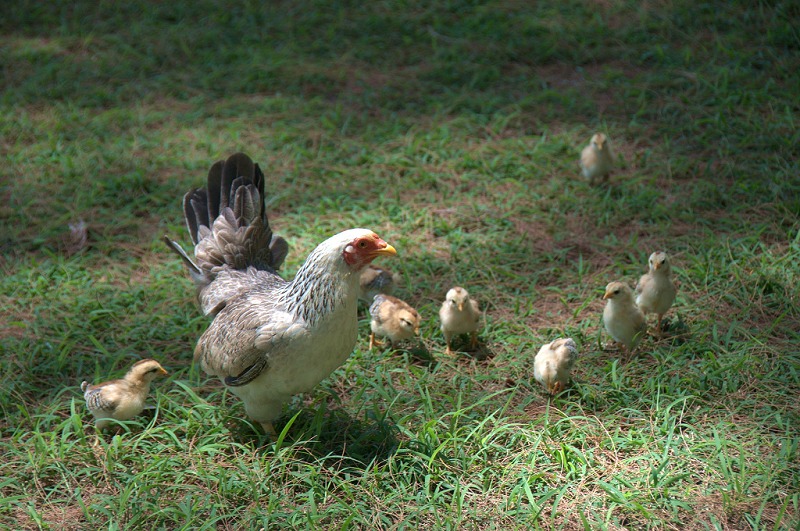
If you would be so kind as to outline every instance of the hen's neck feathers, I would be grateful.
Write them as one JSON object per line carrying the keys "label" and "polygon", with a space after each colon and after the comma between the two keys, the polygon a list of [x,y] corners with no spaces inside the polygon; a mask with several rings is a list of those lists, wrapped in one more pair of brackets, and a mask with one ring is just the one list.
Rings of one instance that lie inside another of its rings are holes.
{"label": "hen's neck feathers", "polygon": [[358,289],[358,273],[346,264],[338,248],[320,245],[309,255],[291,282],[287,285],[282,298],[288,311],[310,324],[331,313],[351,299],[356,300]]}

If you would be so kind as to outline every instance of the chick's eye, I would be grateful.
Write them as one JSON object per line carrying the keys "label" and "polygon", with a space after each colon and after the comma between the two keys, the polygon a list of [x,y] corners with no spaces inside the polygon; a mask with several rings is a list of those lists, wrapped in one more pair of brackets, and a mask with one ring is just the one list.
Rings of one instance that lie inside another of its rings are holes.
{"label": "chick's eye", "polygon": [[450,302],[452,305],[456,305],[457,304],[455,300],[450,300]]}
{"label": "chick's eye", "polygon": [[615,291],[614,289],[614,294],[619,294],[620,292],[619,288],[618,290],[617,288]]}

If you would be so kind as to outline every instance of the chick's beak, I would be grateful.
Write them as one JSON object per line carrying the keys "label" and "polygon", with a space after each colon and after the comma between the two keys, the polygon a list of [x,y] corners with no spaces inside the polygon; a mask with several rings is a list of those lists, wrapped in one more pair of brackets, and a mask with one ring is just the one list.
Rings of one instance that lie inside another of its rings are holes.
{"label": "chick's beak", "polygon": [[457,306],[459,311],[463,311],[463,302],[459,302]]}
{"label": "chick's beak", "polygon": [[168,374],[168,373],[163,367],[159,367],[159,373],[163,376],[169,375]]}
{"label": "chick's beak", "polygon": [[611,298],[612,294],[610,291],[606,291],[602,299],[605,300]]}

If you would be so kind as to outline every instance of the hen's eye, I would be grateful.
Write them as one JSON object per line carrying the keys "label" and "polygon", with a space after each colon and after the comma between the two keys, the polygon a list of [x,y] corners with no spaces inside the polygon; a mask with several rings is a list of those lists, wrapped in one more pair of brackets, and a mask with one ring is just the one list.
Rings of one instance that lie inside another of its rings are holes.
{"label": "hen's eye", "polygon": [[366,247],[367,245],[366,241],[362,240],[357,243],[358,247],[362,249]]}

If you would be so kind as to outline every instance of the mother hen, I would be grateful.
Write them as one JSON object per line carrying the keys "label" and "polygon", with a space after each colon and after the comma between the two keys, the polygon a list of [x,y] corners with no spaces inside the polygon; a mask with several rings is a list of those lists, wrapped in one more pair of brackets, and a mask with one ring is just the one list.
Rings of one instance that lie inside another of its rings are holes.
{"label": "mother hen", "polygon": [[193,356],[205,372],[217,376],[244,404],[247,415],[260,424],[271,437],[276,436],[272,422],[280,416],[283,404],[293,395],[310,390],[343,363],[353,350],[357,336],[357,306],[360,272],[378,256],[396,254],[395,249],[369,229],[350,229],[328,238],[310,253],[292,281],[286,281],[276,273],[289,248],[283,239],[273,236],[265,210],[264,175],[246,154],[238,153],[211,166],[206,187],[188,192],[184,198],[184,212],[188,229],[195,246],[195,260],[191,259],[178,244],[165,237],[167,244],[181,256],[196,284],[201,308],[214,319],[198,341]]}

